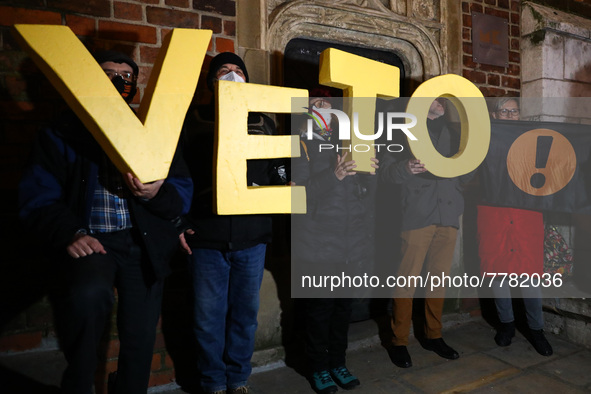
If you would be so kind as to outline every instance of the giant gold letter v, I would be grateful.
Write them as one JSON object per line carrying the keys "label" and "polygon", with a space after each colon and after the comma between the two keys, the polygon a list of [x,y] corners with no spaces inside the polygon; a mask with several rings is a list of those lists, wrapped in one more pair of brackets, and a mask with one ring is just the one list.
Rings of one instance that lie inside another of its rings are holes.
{"label": "giant gold letter v", "polygon": [[164,40],[147,85],[137,116],[133,112],[85,47],[67,26],[51,25],[15,25],[19,42],[85,125],[120,171],[124,173],[131,172],[144,183],[166,178],[178,141],[183,122],[196,88],[204,56],[212,34],[210,30],[174,29]]}

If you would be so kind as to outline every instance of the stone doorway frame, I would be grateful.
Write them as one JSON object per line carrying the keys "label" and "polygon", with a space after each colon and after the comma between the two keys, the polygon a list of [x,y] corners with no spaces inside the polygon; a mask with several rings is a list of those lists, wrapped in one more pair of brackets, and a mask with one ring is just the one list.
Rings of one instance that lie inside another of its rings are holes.
{"label": "stone doorway frame", "polygon": [[[461,64],[461,57],[457,56],[458,51],[450,50],[459,42],[456,36],[452,37],[446,32],[454,30],[453,26],[461,22],[457,18],[461,11],[454,1],[441,1],[439,9],[443,23],[404,16],[392,8],[399,7],[398,2],[390,2],[390,9],[379,0],[342,0],[338,2],[322,0],[312,2],[303,0],[290,1],[279,5],[274,9],[268,10],[271,0],[241,0],[237,5],[237,37],[239,52],[244,58],[250,70],[254,68],[258,81],[281,86],[283,81],[283,53],[289,41],[295,38],[302,38],[332,42],[390,51],[402,59],[405,68],[407,88],[412,90],[422,82],[432,77],[449,72],[457,72],[456,68]],[[260,20],[258,24],[253,20]],[[457,35],[462,33],[456,30]]]}

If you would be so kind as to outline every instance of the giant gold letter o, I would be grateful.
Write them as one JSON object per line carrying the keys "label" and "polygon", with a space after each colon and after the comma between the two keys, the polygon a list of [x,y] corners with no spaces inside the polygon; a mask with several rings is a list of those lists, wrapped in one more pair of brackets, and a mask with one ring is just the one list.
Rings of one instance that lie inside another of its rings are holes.
{"label": "giant gold letter o", "polygon": [[[438,176],[448,178],[463,175],[477,168],[484,159],[488,151],[490,140],[490,121],[485,100],[479,89],[468,80],[460,76],[452,74],[447,74],[430,79],[419,86],[410,99],[406,111],[416,116],[419,121],[412,131],[417,140],[409,140],[409,146],[415,157],[420,160],[431,173]],[[420,119],[426,119],[432,100],[438,97],[444,97],[450,99],[458,111],[461,122],[461,136],[459,149],[457,153],[451,157],[444,157],[434,147],[428,132],[426,123]]]}

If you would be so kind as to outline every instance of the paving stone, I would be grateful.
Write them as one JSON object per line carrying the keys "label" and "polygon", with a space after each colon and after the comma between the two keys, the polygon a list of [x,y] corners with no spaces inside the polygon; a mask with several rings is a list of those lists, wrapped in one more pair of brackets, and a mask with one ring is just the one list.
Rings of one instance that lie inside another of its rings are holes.
{"label": "paving stone", "polygon": [[552,375],[562,380],[577,386],[585,387],[591,384],[591,374],[589,374],[591,363],[591,351],[587,350],[583,350],[574,354],[566,356],[543,365],[537,368],[549,375]]}
{"label": "paving stone", "polygon": [[482,354],[475,354],[465,357],[461,357],[456,360],[443,360],[437,365],[415,371],[409,371],[400,378],[418,389],[428,393],[440,393],[446,391],[460,391],[465,389],[465,387],[473,388],[491,379],[494,381],[499,377],[505,377],[509,375],[519,374],[519,370],[501,361],[489,356]]}
{"label": "paving stone", "polygon": [[480,389],[471,392],[476,394],[496,392],[511,393],[567,393],[571,394],[582,393],[588,392],[554,378],[538,373],[531,373],[527,374],[521,374],[509,379],[488,385]]}

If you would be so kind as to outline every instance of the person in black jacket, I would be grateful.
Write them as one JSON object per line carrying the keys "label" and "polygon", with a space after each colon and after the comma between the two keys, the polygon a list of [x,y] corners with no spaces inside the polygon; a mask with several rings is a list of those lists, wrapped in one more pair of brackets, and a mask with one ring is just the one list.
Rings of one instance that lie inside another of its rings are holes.
{"label": "person in black jacket", "polygon": [[[187,227],[185,248],[188,252],[193,279],[195,308],[194,313],[195,335],[198,347],[199,384],[205,393],[247,393],[247,379],[252,371],[250,362],[254,349],[254,342],[259,304],[259,292],[263,276],[267,243],[271,242],[272,218],[268,215],[218,215],[214,213],[212,196],[215,126],[215,108],[213,98],[211,104],[197,107],[188,113],[184,128],[184,152],[196,188],[190,213],[184,219]],[[207,77],[208,88],[213,92],[215,82],[219,79],[245,83],[249,80],[245,64],[239,56],[225,51],[212,59]],[[248,186],[286,184],[283,168],[277,160],[253,160],[247,164],[247,176]],[[248,133],[270,135],[276,133],[274,122],[268,117],[259,113],[248,113]],[[232,116],[232,114],[221,114],[218,116]]]}
{"label": "person in black jacket", "polygon": [[[50,251],[63,279],[57,299],[56,323],[62,349],[68,362],[61,384],[63,393],[91,394],[97,363],[97,348],[114,304],[114,285],[117,289],[118,299],[117,322],[120,345],[117,373],[113,389],[115,393],[147,393],[157,321],[159,317],[164,276],[169,272],[168,262],[178,249],[179,235],[172,221],[188,210],[193,186],[186,168],[177,156],[173,162],[167,179],[144,184],[131,174],[120,174],[83,124],[72,112],[68,112],[52,127],[41,133],[32,153],[31,162],[19,185],[20,216],[29,232],[38,236],[39,242]],[[135,93],[138,68],[134,61],[122,53],[108,51],[99,53],[94,57],[128,103]]]}
{"label": "person in black jacket", "polygon": [[[391,326],[393,331],[392,345],[389,350],[390,356],[395,365],[402,368],[412,367],[412,360],[407,349],[412,319],[413,299],[416,288],[410,278],[421,276],[423,269],[431,276],[449,275],[461,216],[464,210],[464,201],[462,193],[462,185],[469,181],[473,173],[450,178],[442,178],[431,174],[421,161],[413,157],[406,150],[400,155],[383,155],[380,176],[386,181],[400,185],[402,218],[400,238],[402,242],[401,261],[395,276],[407,278],[407,286],[394,288]],[[459,358],[459,353],[443,341],[441,320],[444,303],[445,287],[425,290],[425,300],[424,313],[425,317],[424,336],[420,342],[425,349],[433,351],[441,357],[452,360]],[[445,99],[436,99],[431,103],[426,122],[431,142],[441,155],[450,157],[457,152],[459,145],[459,135],[454,134],[445,115]]]}
{"label": "person in black jacket", "polygon": [[[343,272],[350,276],[359,273],[373,261],[373,244],[376,177],[371,174],[357,173],[355,162],[348,159],[349,152],[345,150],[339,155],[336,149],[321,149],[321,145],[341,146],[338,140],[338,132],[332,129],[330,115],[322,115],[321,128],[314,124],[312,139],[307,139],[307,130],[301,134],[301,156],[292,160],[291,183],[306,187],[307,210],[305,215],[292,215],[292,275],[296,278],[292,286],[299,281],[298,277],[313,275],[317,277],[328,275],[339,275]],[[319,297],[303,294],[303,298],[298,300],[298,316],[303,323],[306,360],[310,370],[309,379],[314,390],[321,394],[337,392],[337,385],[349,390],[361,383],[346,367],[346,355],[349,322],[352,310],[352,300],[349,295],[337,297],[325,293]],[[330,93],[326,89],[317,88],[310,91],[309,110],[311,114],[319,114],[318,109],[332,109]],[[377,158],[371,166],[377,169]]]}

